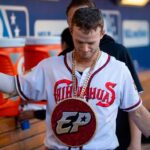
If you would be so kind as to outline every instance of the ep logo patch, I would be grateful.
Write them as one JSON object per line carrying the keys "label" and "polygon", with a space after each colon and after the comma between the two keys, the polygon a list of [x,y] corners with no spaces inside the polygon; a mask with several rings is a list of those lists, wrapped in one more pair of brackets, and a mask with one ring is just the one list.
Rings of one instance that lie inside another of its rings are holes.
{"label": "ep logo patch", "polygon": [[75,147],[81,146],[87,143],[93,136],[95,132],[96,128],[96,119],[95,114],[91,107],[89,106],[87,102],[82,101],[81,99],[74,98],[70,98],[64,100],[57,105],[52,113],[51,124],[54,134],[58,140],[62,142],[63,144],[68,146]]}
{"label": "ep logo patch", "polygon": [[62,117],[61,119],[57,121],[56,133],[59,134],[70,133],[74,133],[79,131],[79,127],[86,125],[91,121],[91,114],[89,113],[72,112],[64,112],[62,113]]}

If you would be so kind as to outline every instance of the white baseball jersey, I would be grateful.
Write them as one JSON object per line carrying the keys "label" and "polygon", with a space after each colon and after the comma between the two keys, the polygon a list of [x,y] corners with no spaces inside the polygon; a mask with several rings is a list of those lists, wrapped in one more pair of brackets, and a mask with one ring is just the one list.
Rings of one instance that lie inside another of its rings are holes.
{"label": "white baseball jersey", "polygon": [[[88,90],[88,102],[91,107],[95,110],[97,118],[97,127],[96,132],[94,136],[90,142],[83,146],[83,149],[88,150],[99,150],[114,149],[118,146],[118,142],[117,138],[115,134],[116,124],[116,118],[118,110],[118,107],[126,111],[132,111],[138,108],[142,103],[134,84],[134,82],[128,69],[125,64],[119,61],[114,58],[103,52],[94,69],[87,88]],[[24,76],[20,75],[16,77],[16,83],[18,92],[21,97],[26,100],[30,99],[39,100],[47,99],[48,103],[46,112],[47,134],[46,132],[45,144],[48,148],[55,149],[64,150],[69,148],[65,146],[58,141],[53,134],[50,122],[52,113],[57,103],[66,98],[72,97],[72,76],[71,72],[72,64],[72,51],[65,56],[57,56],[46,59],[41,62],[28,74]],[[89,68],[84,70],[82,75],[76,71],[76,75],[79,89],[81,88],[88,72]],[[71,148],[71,150],[80,149],[78,148]],[[86,132],[82,134],[87,134]]]}

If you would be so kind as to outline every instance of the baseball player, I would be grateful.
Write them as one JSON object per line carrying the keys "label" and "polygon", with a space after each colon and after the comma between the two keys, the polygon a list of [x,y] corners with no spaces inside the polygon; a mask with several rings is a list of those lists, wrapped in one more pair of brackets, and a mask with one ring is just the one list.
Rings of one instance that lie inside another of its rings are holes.
{"label": "baseball player", "polygon": [[108,55],[107,53],[100,51],[99,46],[100,39],[103,37],[103,19],[101,13],[98,9],[82,8],[76,11],[72,20],[71,30],[75,49],[74,51],[69,53],[64,56],[57,56],[46,59],[41,62],[29,73],[25,75],[19,75],[15,77],[10,76],[0,73],[0,91],[6,92],[14,95],[18,94],[25,100],[33,99],[38,100],[47,99],[48,101],[46,116],[47,130],[45,141],[45,145],[48,149],[59,150],[63,149],[64,150],[70,149],[97,150],[115,149],[118,145],[118,141],[115,134],[117,112],[119,107],[125,111],[127,111],[136,124],[146,136],[150,136],[150,115],[144,107],[137,91],[130,73],[125,64]]}
{"label": "baseball player", "polygon": [[[116,122],[116,131],[117,137],[119,141],[119,148],[118,146],[116,150],[134,150],[132,149],[140,150],[141,148],[141,133],[132,120],[128,117],[128,113],[120,109],[119,108]],[[134,68],[134,66],[131,58],[129,54],[127,49],[122,45],[118,43],[111,37],[105,33],[103,37],[100,42],[100,49],[105,52],[126,64],[131,74],[136,86],[139,93],[142,93],[143,91],[142,85],[141,84],[138,78],[138,76]],[[75,0],[71,0],[71,1],[67,7],[66,13],[69,26],[71,26],[71,20],[74,13],[78,8],[88,7],[95,8],[96,6],[92,0],[81,0],[83,1]],[[73,48],[69,48],[60,53],[62,54],[60,55],[64,55],[68,52],[72,50],[73,50]]]}
{"label": "baseball player", "polygon": [[[116,150],[124,150],[129,149],[131,150],[136,149],[140,150],[141,148],[141,133],[139,130],[128,116],[128,113],[120,109],[119,108],[116,123],[116,131],[117,137],[119,141],[119,148],[118,146]],[[133,65],[132,59],[131,59],[127,49],[122,45],[118,43],[112,38],[106,34],[104,34],[104,35],[100,42],[100,49],[105,52],[126,64],[131,74],[136,86],[139,93],[143,92],[143,89]],[[67,7],[66,13],[69,26],[71,26],[71,20],[74,13],[78,8],[86,7],[90,7],[95,8],[94,2],[91,0],[81,0],[83,1],[75,0],[71,0],[71,1]],[[45,119],[46,117],[46,110],[38,110],[36,111],[24,112],[20,114],[19,118],[22,119],[28,118],[29,119],[34,117],[40,119]],[[60,55],[64,55],[68,52],[73,50],[74,48],[72,41],[72,37],[70,37],[69,28],[62,35],[62,37],[70,46],[62,52],[61,51]]]}

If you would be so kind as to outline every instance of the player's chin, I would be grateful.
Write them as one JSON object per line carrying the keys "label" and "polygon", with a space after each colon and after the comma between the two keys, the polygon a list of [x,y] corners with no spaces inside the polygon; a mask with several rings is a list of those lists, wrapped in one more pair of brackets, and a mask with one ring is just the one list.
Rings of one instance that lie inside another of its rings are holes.
{"label": "player's chin", "polygon": [[83,52],[82,51],[81,56],[86,58],[90,58],[92,54],[90,53],[92,52]]}
{"label": "player's chin", "polygon": [[87,55],[83,54],[82,57],[82,59],[90,59],[91,57],[91,55]]}

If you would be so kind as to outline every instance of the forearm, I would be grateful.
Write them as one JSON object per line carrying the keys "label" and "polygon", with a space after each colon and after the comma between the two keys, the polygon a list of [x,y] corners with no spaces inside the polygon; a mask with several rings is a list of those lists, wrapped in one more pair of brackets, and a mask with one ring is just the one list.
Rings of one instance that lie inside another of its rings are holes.
{"label": "forearm", "polygon": [[0,91],[6,93],[10,95],[17,95],[17,92],[15,84],[15,78],[16,77],[12,76],[6,74],[0,73]]}
{"label": "forearm", "polygon": [[137,126],[142,132],[146,137],[150,136],[150,114],[146,108],[142,105],[143,106],[141,106],[136,110],[132,112],[129,112],[129,115],[133,121],[134,121]]}
{"label": "forearm", "polygon": [[141,150],[141,132],[135,124],[131,119],[129,115],[129,121],[130,129],[130,133],[131,139],[130,144],[128,148],[128,150]]}

